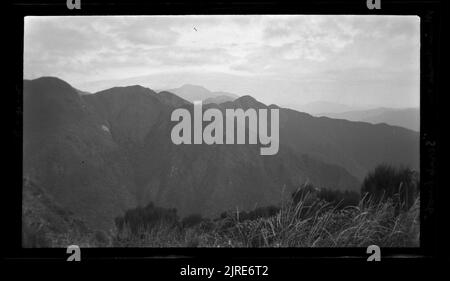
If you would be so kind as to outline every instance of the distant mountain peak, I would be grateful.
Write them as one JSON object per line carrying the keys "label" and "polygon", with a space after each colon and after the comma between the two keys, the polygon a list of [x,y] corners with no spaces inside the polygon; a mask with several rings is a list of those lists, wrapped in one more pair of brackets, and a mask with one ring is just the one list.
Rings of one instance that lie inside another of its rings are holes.
{"label": "distant mountain peak", "polygon": [[35,79],[27,80],[28,81],[36,81],[34,82],[44,81],[48,83],[62,83],[67,85],[71,85],[70,84],[63,80],[57,77],[53,76],[43,76]]}
{"label": "distant mountain peak", "polygon": [[[173,93],[182,98],[190,102],[199,101],[207,101],[207,103],[221,103],[225,101],[230,101],[236,99],[238,96],[234,94],[225,92],[219,92],[211,91],[204,87],[199,85],[189,84],[185,84],[181,86],[182,87],[166,90],[169,92]],[[227,96],[229,98],[223,98]],[[209,100],[213,98],[215,100]]]}
{"label": "distant mountain peak", "polygon": [[170,90],[167,91],[171,92],[175,92],[173,91],[176,90],[186,92],[193,92],[191,91],[197,92],[203,94],[209,95],[213,92],[203,86],[199,85],[191,84],[184,84],[178,88]]}
{"label": "distant mountain peak", "polygon": [[140,85],[132,85],[128,86],[122,86],[111,88],[114,89],[116,88],[119,89],[134,91],[144,91],[149,90],[154,91],[149,88],[144,87]]}
{"label": "distant mountain peak", "polygon": [[199,88],[207,90],[206,88],[200,85],[198,85],[187,83],[188,84],[184,84],[180,87],[178,88]]}
{"label": "distant mountain peak", "polygon": [[203,104],[219,104],[227,102],[231,102],[235,100],[236,98],[232,96],[226,95],[219,95],[219,96],[208,98],[203,100]]}
{"label": "distant mountain peak", "polygon": [[157,96],[160,101],[168,105],[176,107],[180,107],[187,104],[190,104],[190,102],[186,100],[171,92],[167,91],[160,91]]}
{"label": "distant mountain peak", "polygon": [[249,95],[245,95],[243,96],[242,96],[233,101],[233,104],[238,105],[239,105],[244,108],[263,108],[267,107],[266,105],[260,102],[253,97]]}
{"label": "distant mountain peak", "polygon": [[119,86],[108,89],[98,92],[96,93],[102,94],[106,93],[109,94],[130,95],[140,95],[138,96],[144,95],[148,95],[153,96],[157,95],[156,92],[149,88],[139,85],[133,85],[129,86]]}
{"label": "distant mountain peak", "polygon": [[74,89],[70,84],[63,80],[59,78],[51,76],[44,76],[39,78],[30,80],[24,80],[25,84],[31,82],[35,85],[43,85],[59,89],[70,90],[74,90]]}
{"label": "distant mountain peak", "polygon": [[251,96],[249,95],[245,95],[243,96],[242,96],[235,100],[237,102],[246,102],[244,103],[253,102],[257,102],[257,100]]}
{"label": "distant mountain peak", "polygon": [[39,100],[42,99],[47,99],[58,104],[67,103],[74,103],[78,104],[80,101],[80,96],[75,88],[65,81],[56,77],[46,76],[31,80],[23,80],[23,84],[24,92],[28,93],[29,97],[34,96],[38,94],[36,98]]}

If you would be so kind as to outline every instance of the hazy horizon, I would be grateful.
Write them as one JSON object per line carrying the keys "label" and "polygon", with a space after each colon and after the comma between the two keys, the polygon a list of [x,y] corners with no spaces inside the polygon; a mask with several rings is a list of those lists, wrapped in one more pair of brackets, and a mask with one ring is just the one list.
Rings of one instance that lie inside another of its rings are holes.
{"label": "hazy horizon", "polygon": [[357,107],[372,107],[403,108],[420,106],[420,71],[419,67],[420,33],[420,18],[413,16],[270,16],[249,15],[245,16],[124,16],[25,17],[24,57],[24,79],[32,79],[44,76],[55,76],[65,80],[80,90],[94,92],[115,86],[138,84],[156,90],[177,88],[185,84],[200,85],[212,91],[224,91],[240,95],[250,95],[267,104],[289,105],[293,108],[314,102],[322,101]]}

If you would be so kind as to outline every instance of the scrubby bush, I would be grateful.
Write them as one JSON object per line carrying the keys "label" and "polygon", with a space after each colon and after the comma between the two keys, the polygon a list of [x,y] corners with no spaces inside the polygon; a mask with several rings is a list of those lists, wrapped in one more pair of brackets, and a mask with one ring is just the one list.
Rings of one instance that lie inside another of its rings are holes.
{"label": "scrubby bush", "polygon": [[259,207],[247,212],[243,211],[239,213],[239,220],[242,221],[251,220],[255,220],[261,218],[267,218],[276,215],[280,209],[281,208],[271,205],[269,206]]}
{"label": "scrubby bush", "polygon": [[311,202],[315,200],[319,189],[315,187],[311,184],[310,183],[306,183],[306,184],[302,186],[295,191],[291,194],[291,199],[294,205],[296,205],[300,202],[305,200],[306,199]]}
{"label": "scrubby bush", "polygon": [[171,227],[175,227],[179,226],[179,220],[176,209],[168,209],[160,207],[155,206],[151,201],[147,206],[143,207],[138,207],[134,209],[128,210],[123,217],[117,217],[115,220],[115,224],[119,231],[123,230],[125,226],[126,227],[130,228],[131,232],[137,233],[143,229],[148,230],[163,225]]}
{"label": "scrubby bush", "polygon": [[301,202],[306,205],[312,205],[315,201],[320,200],[324,201],[340,209],[349,206],[355,206],[359,204],[360,198],[360,194],[355,191],[345,190],[343,191],[339,190],[335,190],[327,188],[318,188],[313,186],[313,185],[309,183],[299,188],[291,194],[291,198],[293,205],[297,205]]}
{"label": "scrubby bush", "polygon": [[361,189],[361,195],[369,197],[375,202],[383,201],[391,198],[398,208],[406,210],[410,208],[414,204],[419,192],[419,173],[406,167],[395,167],[385,164],[383,164],[378,166],[371,172],[367,175],[363,182]]}
{"label": "scrubby bush", "polygon": [[109,245],[110,242],[109,237],[104,231],[98,230],[94,232],[95,245],[96,243],[96,245],[104,247]]}
{"label": "scrubby bush", "polygon": [[305,189],[300,189],[293,193],[290,199],[281,201],[279,206],[260,207],[250,211],[240,211],[225,212],[213,220],[203,218],[199,215],[192,215],[184,218],[180,224],[175,210],[156,207],[152,204],[144,208],[138,208],[129,211],[122,217],[116,220],[117,227],[122,229],[113,238],[112,245],[118,247],[365,247],[374,244],[384,247],[418,247],[420,238],[420,197],[416,197],[410,208],[398,208],[395,195],[378,201],[366,196],[355,202],[359,193],[316,188],[311,185],[304,185]]}
{"label": "scrubby bush", "polygon": [[192,214],[182,219],[181,223],[184,228],[189,228],[194,226],[200,224],[203,220],[202,216],[199,214]]}
{"label": "scrubby bush", "polygon": [[359,203],[360,199],[360,195],[358,192],[347,190],[342,191],[340,190],[334,190],[325,188],[321,188],[317,195],[318,198],[327,202],[335,206],[340,209],[350,206],[357,206]]}

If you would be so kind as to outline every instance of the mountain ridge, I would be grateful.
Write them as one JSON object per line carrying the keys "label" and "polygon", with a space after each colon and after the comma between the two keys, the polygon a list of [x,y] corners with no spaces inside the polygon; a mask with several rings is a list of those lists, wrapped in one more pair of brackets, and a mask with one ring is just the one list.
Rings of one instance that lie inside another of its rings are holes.
{"label": "mountain ridge", "polygon": [[[277,155],[261,157],[257,145],[176,145],[171,142],[170,131],[175,123],[170,120],[171,111],[181,105],[192,113],[194,105],[172,93],[162,95],[148,88],[139,86],[115,87],[88,95],[80,95],[68,83],[60,84],[51,79],[24,81],[24,176],[37,178],[38,183],[60,204],[87,221],[89,227],[112,228],[114,217],[137,205],[144,205],[151,201],[165,207],[177,208],[182,216],[198,212],[210,216],[231,208],[249,209],[256,205],[275,204],[281,200],[282,190],[286,190],[285,196],[307,181],[326,188],[358,190],[362,174],[382,159],[394,159],[387,157],[393,148],[401,150],[393,155],[414,165],[414,161],[404,155],[412,151],[402,148],[398,143],[408,148],[418,146],[418,134],[387,126],[381,126],[314,117],[308,114],[280,108],[280,149]],[[205,105],[204,110],[212,107],[221,110],[228,108],[279,108],[274,105],[268,106],[247,95],[230,102]],[[60,120],[42,131],[42,120]],[[385,145],[390,141],[394,144],[389,146]],[[44,103],[47,110],[41,110]],[[59,110],[49,110],[55,107]]]}
{"label": "mountain ridge", "polygon": [[412,130],[416,131],[420,131],[420,108],[393,108],[379,107],[381,108],[376,108],[364,110],[350,111],[339,113],[321,113],[316,115],[321,116],[325,116],[336,119],[345,119],[351,121],[355,121],[366,122],[374,124],[385,123],[389,125],[403,127]]}
{"label": "mountain ridge", "polygon": [[221,91],[215,92],[216,91],[211,91],[204,87],[199,85],[187,84],[183,84],[181,87],[167,90],[169,92],[173,93],[182,98],[186,100],[191,102],[198,101],[204,101],[210,99],[216,99],[221,96],[233,100],[239,97],[234,94]]}

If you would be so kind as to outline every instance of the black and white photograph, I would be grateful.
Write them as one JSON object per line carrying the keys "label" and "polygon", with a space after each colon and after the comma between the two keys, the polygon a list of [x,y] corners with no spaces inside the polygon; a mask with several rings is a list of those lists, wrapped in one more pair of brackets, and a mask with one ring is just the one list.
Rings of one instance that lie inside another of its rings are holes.
{"label": "black and white photograph", "polygon": [[22,198],[22,248],[83,247],[183,247],[230,248],[265,247],[275,248],[358,247],[420,247],[420,46],[420,17],[401,15],[218,15],[124,16],[31,16],[24,17],[23,86],[23,175]]}

